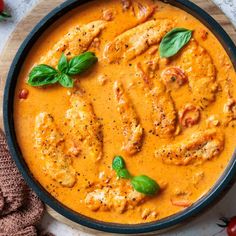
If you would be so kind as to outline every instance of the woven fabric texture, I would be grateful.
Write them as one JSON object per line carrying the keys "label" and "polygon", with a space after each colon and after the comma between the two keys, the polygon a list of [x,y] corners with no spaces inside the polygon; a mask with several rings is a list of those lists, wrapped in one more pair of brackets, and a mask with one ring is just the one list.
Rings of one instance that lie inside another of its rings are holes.
{"label": "woven fabric texture", "polygon": [[11,157],[6,142],[5,137],[2,131],[0,131],[0,236],[37,236],[36,226],[40,220],[43,214],[44,210],[44,206],[43,204],[31,189],[28,188]]}

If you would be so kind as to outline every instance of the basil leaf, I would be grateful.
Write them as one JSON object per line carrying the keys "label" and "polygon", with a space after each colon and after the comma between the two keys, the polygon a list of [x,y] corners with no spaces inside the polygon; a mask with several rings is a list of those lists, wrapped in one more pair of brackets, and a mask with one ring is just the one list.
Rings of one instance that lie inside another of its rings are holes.
{"label": "basil leaf", "polygon": [[29,85],[34,86],[41,86],[53,84],[57,82],[58,82],[58,78],[55,76],[59,73],[55,69],[49,66],[42,64],[37,66],[32,69],[29,75],[29,79],[27,82]]}
{"label": "basil leaf", "polygon": [[94,53],[90,52],[86,52],[82,54],[78,56],[77,56],[70,60],[69,65],[68,71],[67,74],[70,75],[77,75],[82,73],[89,69],[90,67],[98,61],[98,59],[95,55]]}
{"label": "basil leaf", "polygon": [[157,193],[160,189],[159,185],[157,184],[155,180],[152,179],[147,176],[143,175],[140,176],[132,177],[131,184],[135,190],[146,195],[153,195]]}
{"label": "basil leaf", "polygon": [[167,58],[173,56],[179,52],[190,40],[192,36],[192,31],[184,28],[175,28],[166,34],[162,40],[160,46],[160,54],[161,58]]}
{"label": "basil leaf", "polygon": [[58,78],[59,83],[64,87],[68,88],[72,88],[74,84],[74,82],[72,78],[65,74],[61,74],[57,76]]}
{"label": "basil leaf", "polygon": [[62,53],[61,57],[58,64],[58,69],[60,72],[67,73],[67,72],[69,65],[66,57],[64,53]]}
{"label": "basil leaf", "polygon": [[126,169],[119,169],[117,172],[117,176],[120,178],[129,179],[133,178],[132,177],[128,170]]}
{"label": "basil leaf", "polygon": [[11,17],[11,14],[5,11],[1,11],[3,12],[0,12],[0,22],[6,20],[6,19]]}
{"label": "basil leaf", "polygon": [[124,159],[120,156],[115,156],[113,160],[112,165],[113,170],[118,171],[125,168],[125,164]]}
{"label": "basil leaf", "polygon": [[95,63],[96,63],[98,59],[93,52],[86,52],[76,57],[75,57],[69,62],[64,54],[62,54],[60,59],[58,63],[58,70],[55,69],[47,65],[43,64],[37,66],[33,68],[29,75],[28,84],[32,86],[41,86],[53,84],[57,82],[58,82],[63,86],[69,88],[73,87],[74,83],[73,79],[69,76],[72,75],[76,75],[81,73],[85,71]]}
{"label": "basil leaf", "polygon": [[11,16],[11,14],[10,13],[6,11],[2,11],[0,14],[0,16],[7,18],[10,18]]}

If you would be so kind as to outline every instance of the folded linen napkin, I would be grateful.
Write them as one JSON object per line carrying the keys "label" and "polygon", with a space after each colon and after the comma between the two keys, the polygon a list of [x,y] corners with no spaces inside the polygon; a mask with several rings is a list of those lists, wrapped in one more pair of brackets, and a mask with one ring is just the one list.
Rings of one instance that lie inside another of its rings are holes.
{"label": "folded linen napkin", "polygon": [[42,216],[44,211],[44,205],[35,194],[26,184],[23,178],[19,172],[13,161],[9,152],[3,132],[0,129],[0,236],[37,236],[37,231],[35,225],[38,223]]}

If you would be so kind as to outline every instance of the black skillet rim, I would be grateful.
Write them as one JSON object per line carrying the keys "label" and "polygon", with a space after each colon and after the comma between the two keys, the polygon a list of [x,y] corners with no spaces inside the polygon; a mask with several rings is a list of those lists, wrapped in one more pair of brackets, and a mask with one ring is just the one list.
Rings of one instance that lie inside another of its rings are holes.
{"label": "black skillet rim", "polygon": [[[4,96],[3,112],[4,116],[4,124],[6,135],[8,145],[13,158],[18,168],[29,185],[44,202],[60,214],[74,222],[93,229],[106,232],[124,234],[133,234],[148,233],[169,228],[188,220],[200,213],[219,199],[224,193],[234,182],[236,174],[236,151],[233,155],[225,171],[210,191],[193,205],[185,210],[179,213],[155,222],[129,225],[130,224],[124,224],[108,223],[96,220],[82,215],[68,208],[59,202],[48,193],[37,181],[33,176],[27,166],[23,158],[15,136],[13,117],[13,105],[16,82],[19,72],[26,56],[41,34],[54,22],[74,8],[89,1],[83,0],[68,0],[53,10],[38,23],[32,31],[26,38],[19,49],[12,63],[7,79],[5,87]],[[164,2],[169,3],[186,11],[196,17],[212,31],[221,43],[233,62],[234,67],[236,70],[236,46],[224,30],[209,14],[193,3],[187,0],[163,0]]]}

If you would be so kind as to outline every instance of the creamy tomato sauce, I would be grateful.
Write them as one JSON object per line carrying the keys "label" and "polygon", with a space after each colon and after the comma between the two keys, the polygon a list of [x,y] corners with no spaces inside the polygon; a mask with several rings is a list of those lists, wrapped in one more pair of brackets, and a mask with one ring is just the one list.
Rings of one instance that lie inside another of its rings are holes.
{"label": "creamy tomato sauce", "polygon": [[[18,78],[15,95],[14,112],[15,129],[19,145],[26,162],[34,176],[45,189],[63,204],[72,209],[87,216],[107,222],[127,223],[131,224],[158,220],[183,210],[194,203],[211,189],[226,167],[234,151],[236,140],[235,132],[236,106],[235,100],[236,82],[236,75],[230,60],[221,45],[210,31],[194,17],[183,11],[170,5],[157,1],[142,0],[139,5],[135,2],[113,0],[109,1],[102,0],[91,2],[73,10],[49,28],[39,39],[27,57]],[[75,77],[77,83],[73,89],[66,89],[59,85],[46,86],[42,88],[32,87],[27,84],[29,73],[34,65],[44,63],[55,67],[63,50],[69,59],[77,54],[87,51],[95,52],[99,62],[87,72]],[[132,175],[147,175],[159,183],[161,190],[156,196],[150,197],[138,193],[129,185],[128,180],[117,179],[116,174],[110,166],[115,155],[121,155],[125,160],[128,169]],[[161,40],[166,33],[177,26],[193,30],[192,40],[176,55],[168,59],[160,58],[158,50]],[[82,38],[77,38],[78,28],[85,33]],[[24,89],[29,92],[20,99],[19,94]]]}

